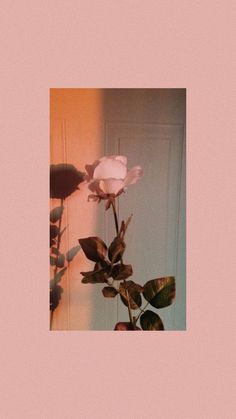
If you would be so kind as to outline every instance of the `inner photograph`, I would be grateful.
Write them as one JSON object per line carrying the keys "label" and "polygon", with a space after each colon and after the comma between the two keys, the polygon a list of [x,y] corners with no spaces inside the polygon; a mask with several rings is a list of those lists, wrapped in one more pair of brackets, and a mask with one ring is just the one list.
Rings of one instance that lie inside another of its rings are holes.
{"label": "inner photograph", "polygon": [[49,326],[51,331],[81,330],[98,331],[171,331],[186,330],[186,117],[186,88],[51,88],[50,93],[50,168],[49,225],[50,229]]}

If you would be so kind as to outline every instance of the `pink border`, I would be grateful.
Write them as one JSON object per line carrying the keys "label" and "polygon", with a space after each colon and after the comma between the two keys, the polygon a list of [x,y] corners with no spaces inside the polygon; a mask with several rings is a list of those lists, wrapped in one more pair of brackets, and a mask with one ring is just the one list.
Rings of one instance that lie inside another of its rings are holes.
{"label": "pink border", "polygon": [[[32,2],[25,0],[14,3],[3,0],[1,29],[5,43],[2,52],[2,121],[1,174],[2,184],[1,225],[2,241],[1,265],[2,271],[1,294],[1,377],[2,389],[1,418],[122,418],[229,419],[234,417],[233,360],[232,336],[235,315],[233,298],[235,247],[233,240],[233,193],[235,189],[235,142],[232,135],[233,105],[233,53],[234,49],[233,18],[235,7],[233,2],[155,1],[73,1]],[[188,91],[188,128],[187,132],[188,184],[188,258],[187,271],[188,293],[188,330],[184,332],[114,334],[107,332],[48,332],[48,298],[45,283],[48,279],[47,247],[48,235],[46,220],[48,216],[48,141],[49,123],[48,119],[49,87],[186,87]]]}

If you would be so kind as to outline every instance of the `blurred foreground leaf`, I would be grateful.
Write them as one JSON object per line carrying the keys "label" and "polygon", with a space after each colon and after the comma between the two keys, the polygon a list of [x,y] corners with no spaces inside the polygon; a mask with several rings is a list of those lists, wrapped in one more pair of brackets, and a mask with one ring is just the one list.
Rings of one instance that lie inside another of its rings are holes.
{"label": "blurred foreground leaf", "polygon": [[57,226],[53,224],[50,224],[50,240],[54,239],[55,238],[56,238],[59,233],[59,230]]}
{"label": "blurred foreground leaf", "polygon": [[64,208],[63,204],[62,206],[57,207],[51,210],[50,215],[50,220],[52,223],[56,223],[60,218],[62,215]]}
{"label": "blurred foreground leaf", "polygon": [[79,246],[76,246],[70,249],[66,254],[66,260],[69,262],[71,262],[76,255],[79,251],[81,248],[81,246],[77,245]]}
{"label": "blurred foreground leaf", "polygon": [[50,290],[50,310],[55,310],[59,304],[59,303],[61,299],[61,295],[63,292],[63,288],[59,285],[54,285]]}
{"label": "blurred foreground leaf", "polygon": [[58,272],[57,273],[54,277],[54,278],[50,280],[50,287],[52,287],[57,284],[61,281],[62,277],[64,274],[67,268],[68,267],[66,267],[62,269]]}

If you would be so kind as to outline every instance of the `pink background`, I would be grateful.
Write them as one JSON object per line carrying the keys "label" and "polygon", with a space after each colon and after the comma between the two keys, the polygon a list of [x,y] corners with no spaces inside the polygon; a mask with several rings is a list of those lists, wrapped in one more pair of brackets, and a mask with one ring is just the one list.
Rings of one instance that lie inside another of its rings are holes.
{"label": "pink background", "polygon": [[[23,0],[19,2],[1,1],[2,62],[1,77],[3,106],[1,112],[2,131],[1,140],[1,272],[1,393],[0,417],[7,418],[157,419],[171,419],[226,419],[235,417],[233,359],[234,354],[235,304],[232,293],[235,286],[235,197],[235,140],[233,136],[233,113],[234,43],[233,28],[234,2],[216,1],[65,1],[35,2]],[[49,87],[187,87],[188,235],[187,273],[188,303],[186,332],[145,333],[83,332],[48,332],[48,174],[49,152]]]}

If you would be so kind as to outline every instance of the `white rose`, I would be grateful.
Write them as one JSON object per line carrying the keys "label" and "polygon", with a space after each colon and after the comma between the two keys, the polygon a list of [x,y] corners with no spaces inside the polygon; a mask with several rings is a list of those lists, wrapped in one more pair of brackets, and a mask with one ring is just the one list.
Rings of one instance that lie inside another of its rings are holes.
{"label": "white rose", "polygon": [[107,199],[109,195],[117,196],[126,190],[127,186],[136,183],[139,178],[143,175],[143,169],[139,166],[135,166],[128,171],[127,168],[127,158],[124,156],[118,156],[114,155],[112,156],[105,156],[96,161],[91,165],[87,165],[86,169],[89,175],[87,179],[90,182],[89,189],[97,194],[93,195],[89,195],[89,199],[95,200],[102,199]]}

